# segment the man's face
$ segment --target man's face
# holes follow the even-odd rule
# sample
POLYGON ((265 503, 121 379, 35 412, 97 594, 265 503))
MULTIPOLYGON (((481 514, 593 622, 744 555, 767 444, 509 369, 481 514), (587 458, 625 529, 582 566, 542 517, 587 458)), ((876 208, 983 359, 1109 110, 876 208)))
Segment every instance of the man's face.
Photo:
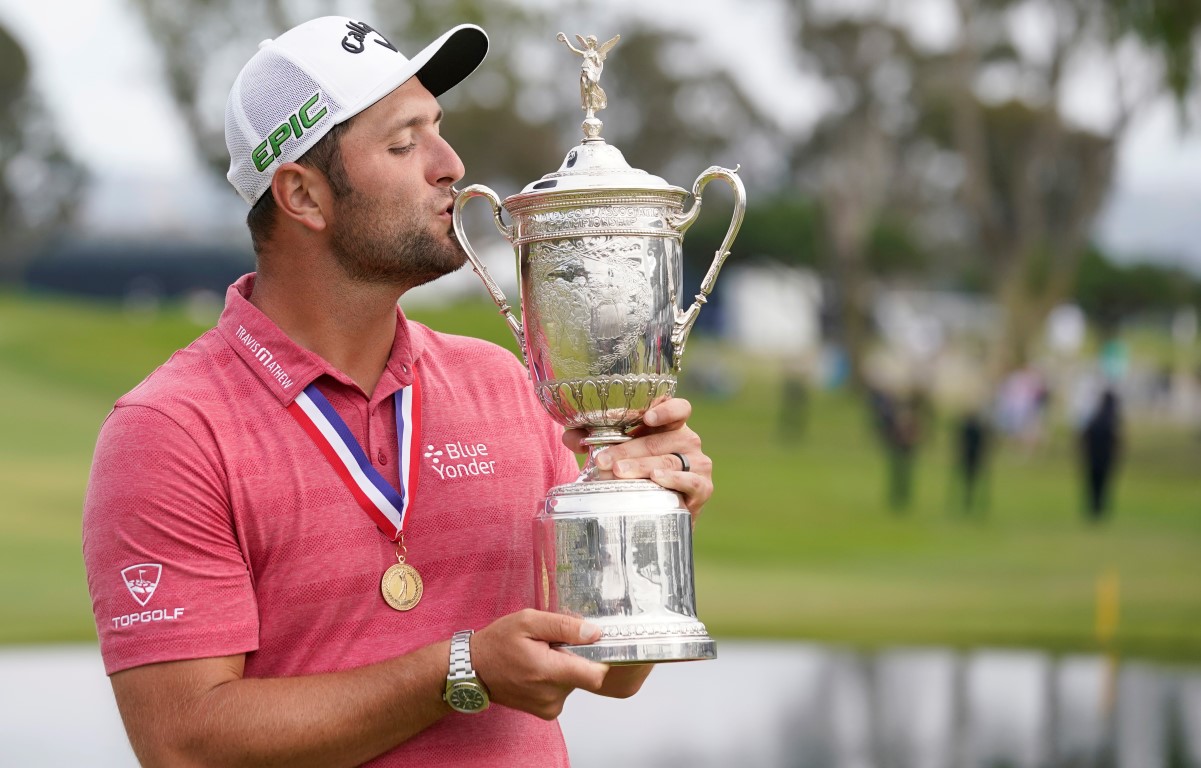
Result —
POLYGON ((408 289, 459 269, 467 260, 453 233, 451 185, 465 174, 461 161, 439 133, 441 111, 435 98, 414 77, 358 116, 342 138, 341 154, 351 192, 336 200, 331 221, 331 245, 339 262, 350 278, 364 282, 401 284, 408 289))

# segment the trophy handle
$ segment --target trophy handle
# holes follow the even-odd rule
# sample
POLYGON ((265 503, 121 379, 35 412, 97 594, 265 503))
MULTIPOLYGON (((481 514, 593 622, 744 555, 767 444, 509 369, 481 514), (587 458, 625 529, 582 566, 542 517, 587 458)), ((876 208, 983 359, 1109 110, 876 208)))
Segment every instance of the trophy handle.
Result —
POLYGON ((499 198, 493 190, 483 185, 470 185, 455 196, 452 218, 454 231, 474 270, 481 279, 500 311, 517 341, 522 358, 528 367, 528 359, 522 323, 513 313, 506 297, 470 244, 462 224, 461 209, 467 201, 474 197, 485 197, 492 207, 494 223, 503 237, 512 244, 514 237, 514 230, 512 226, 504 224, 501 218, 502 206, 499 198))
POLYGON ((731 170, 717 166, 711 166, 698 177, 692 189, 693 205, 687 212, 671 222, 671 226, 682 234, 697 220, 702 206, 702 191, 710 181, 720 178, 730 184, 734 193, 734 208, 729 228, 700 286, 700 290, 691 306, 685 312, 675 308, 676 316, 671 336, 674 350, 674 369, 679 372, 683 352, 687 339, 703 305, 711 292, 725 259, 730 255, 730 248, 739 230, 744 217, 746 205, 745 187, 737 175, 740 165, 731 170))

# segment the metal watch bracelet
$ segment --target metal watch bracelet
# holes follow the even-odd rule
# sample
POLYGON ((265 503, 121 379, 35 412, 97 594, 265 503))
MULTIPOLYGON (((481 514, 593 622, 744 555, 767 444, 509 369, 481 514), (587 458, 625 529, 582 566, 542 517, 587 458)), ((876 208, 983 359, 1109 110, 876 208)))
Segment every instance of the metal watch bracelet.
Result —
POLYGON ((473 675, 470 651, 470 640, 475 630, 469 630, 456 631, 452 637, 450 647, 448 680, 465 679, 473 675))
POLYGON ((447 678, 444 699, 451 708, 464 714, 478 714, 489 707, 489 694, 487 689, 478 678, 471 664, 470 643, 473 630, 465 630, 454 633, 450 645, 449 672, 447 678))

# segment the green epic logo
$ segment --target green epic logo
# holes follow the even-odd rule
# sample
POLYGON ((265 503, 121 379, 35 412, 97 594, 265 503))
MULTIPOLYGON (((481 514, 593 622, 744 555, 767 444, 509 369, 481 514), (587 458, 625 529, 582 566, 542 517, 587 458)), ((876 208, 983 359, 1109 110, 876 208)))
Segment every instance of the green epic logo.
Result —
POLYGON ((303 134, 327 114, 327 107, 323 106, 313 115, 308 114, 321 96, 319 91, 310 98, 293 114, 270 134, 268 138, 254 149, 252 156, 255 166, 259 172, 265 171, 281 153, 284 142, 291 138, 299 139, 303 134))

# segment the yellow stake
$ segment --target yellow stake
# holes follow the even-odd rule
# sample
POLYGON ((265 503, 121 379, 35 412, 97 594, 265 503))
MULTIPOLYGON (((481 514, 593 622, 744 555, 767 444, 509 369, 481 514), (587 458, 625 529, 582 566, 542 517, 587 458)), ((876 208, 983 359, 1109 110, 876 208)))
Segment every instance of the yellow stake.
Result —
POLYGON ((1095 626, 1097 638, 1106 660, 1106 677, 1102 705, 1107 715, 1112 711, 1116 698, 1117 657, 1113 642, 1116 635, 1120 617, 1120 583, 1118 570, 1110 567, 1099 575, 1096 586, 1096 617, 1095 626))
POLYGON ((1098 577, 1096 589, 1096 633, 1098 641, 1102 648, 1108 649, 1116 633, 1119 621, 1120 595, 1119 575, 1116 569, 1110 568, 1105 571, 1098 577))

